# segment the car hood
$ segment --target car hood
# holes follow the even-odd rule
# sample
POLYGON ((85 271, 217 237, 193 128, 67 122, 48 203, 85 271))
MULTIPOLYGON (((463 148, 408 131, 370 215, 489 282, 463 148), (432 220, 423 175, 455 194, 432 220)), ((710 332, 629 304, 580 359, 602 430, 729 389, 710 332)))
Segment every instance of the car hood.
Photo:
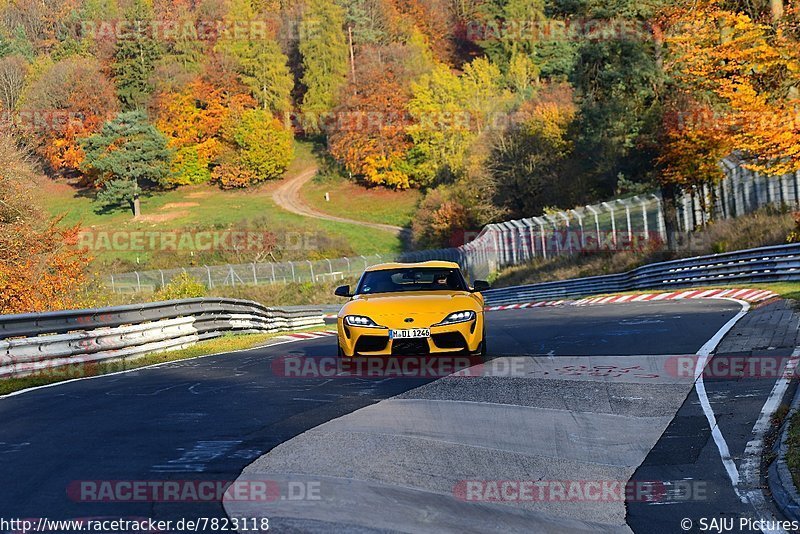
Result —
POLYGON ((420 291, 411 293, 387 293, 368 295, 357 295, 343 307, 340 316, 356 314, 368 316, 376 320, 383 317, 405 316, 403 317, 435 316, 434 321, 439 321, 450 313, 463 310, 482 311, 483 305, 481 294, 475 294, 464 291, 442 291, 424 292, 420 291))

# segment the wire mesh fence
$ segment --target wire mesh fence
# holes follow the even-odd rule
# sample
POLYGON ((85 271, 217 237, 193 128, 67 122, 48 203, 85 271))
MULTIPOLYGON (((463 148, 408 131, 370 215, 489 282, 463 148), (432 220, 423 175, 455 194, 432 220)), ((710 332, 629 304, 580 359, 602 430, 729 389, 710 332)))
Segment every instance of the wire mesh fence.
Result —
MULTIPOLYGON (((114 292, 156 291, 184 271, 210 288, 251 284, 284 284, 292 282, 320 283, 359 276, 369 266, 392 261, 411 262, 431 260, 443 260, 457 262, 471 280, 486 278, 491 273, 505 267, 528 263, 537 258, 545 259, 565 255, 599 252, 635 251, 666 241, 666 231, 661 197, 654 192, 561 211, 551 211, 540 216, 489 224, 464 245, 454 248, 405 252, 391 255, 356 256, 316 260, 186 267, 181 269, 141 271, 112 275, 108 284, 114 292)), ((711 220, 738 217, 767 205, 796 206, 800 203, 800 172, 778 177, 770 177, 747 170, 734 158, 726 158, 722 163, 727 177, 717 185, 688 188, 678 199, 678 230, 686 234, 711 220)))

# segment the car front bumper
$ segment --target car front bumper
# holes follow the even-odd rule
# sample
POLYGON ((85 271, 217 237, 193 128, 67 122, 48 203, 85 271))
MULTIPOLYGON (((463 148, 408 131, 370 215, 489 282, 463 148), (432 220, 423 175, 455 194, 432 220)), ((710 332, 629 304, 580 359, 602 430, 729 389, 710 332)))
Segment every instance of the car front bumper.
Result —
MULTIPOLYGON (((401 339, 389 339, 389 328, 369 328, 344 325, 343 317, 338 319, 338 334, 339 344, 345 356, 378 356, 457 353, 466 351, 477 352, 483 340, 483 313, 478 313, 473 321, 430 327, 431 338, 401 339)), ((416 324, 414 328, 427 328, 416 324)), ((397 329, 407 328, 405 325, 397 329)))

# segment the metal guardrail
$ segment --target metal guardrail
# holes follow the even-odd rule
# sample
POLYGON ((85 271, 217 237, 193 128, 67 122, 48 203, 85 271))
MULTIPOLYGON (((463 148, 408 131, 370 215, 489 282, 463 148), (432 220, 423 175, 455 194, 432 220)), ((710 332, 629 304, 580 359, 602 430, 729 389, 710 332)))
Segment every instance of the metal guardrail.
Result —
POLYGON ((321 310, 288 310, 266 307, 255 302, 231 299, 198 298, 145 304, 103 308, 0 316, 0 377, 28 374, 54 367, 120 358, 185 347, 202 340, 221 336, 230 332, 242 333, 271 332, 325 324, 321 310))
POLYGON ((649 264, 624 273, 541 283, 488 290, 483 292, 487 305, 501 305, 629 291, 639 289, 667 289, 746 282, 751 283, 789 281, 800 281, 800 244, 792 244, 766 247, 649 264))

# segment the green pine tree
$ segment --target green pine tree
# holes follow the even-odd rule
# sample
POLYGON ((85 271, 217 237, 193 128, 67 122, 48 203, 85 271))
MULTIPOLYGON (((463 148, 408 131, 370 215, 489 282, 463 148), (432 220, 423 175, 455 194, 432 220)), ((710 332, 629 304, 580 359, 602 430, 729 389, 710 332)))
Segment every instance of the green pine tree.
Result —
POLYGON ((156 128, 148 122, 144 113, 138 111, 122 112, 114 119, 105 123, 99 132, 84 140, 82 144, 86 155, 82 169, 97 182, 103 184, 103 189, 97 196, 98 203, 105 207, 129 206, 135 216, 139 216, 138 199, 141 188, 168 183, 173 153, 167 146, 167 138, 156 128))

